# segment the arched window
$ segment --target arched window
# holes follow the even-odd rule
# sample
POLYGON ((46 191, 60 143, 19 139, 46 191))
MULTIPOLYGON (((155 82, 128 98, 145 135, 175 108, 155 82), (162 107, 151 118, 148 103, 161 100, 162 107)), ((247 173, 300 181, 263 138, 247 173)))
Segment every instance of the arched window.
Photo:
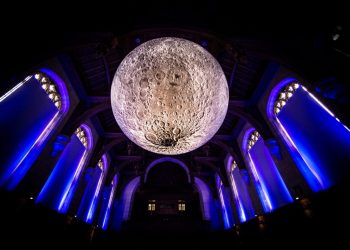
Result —
POLYGON ((41 191, 36 201, 49 207, 61 213, 66 213, 71 201, 77 185, 77 183, 93 145, 93 139, 91 131, 87 125, 82 124, 71 137, 70 141, 63 151, 52 172, 41 191))
POLYGON ((234 222, 233 217, 229 196, 227 191, 223 184, 223 183, 219 175, 216 175, 216 185, 220 202, 222 215, 224 224, 224 228, 226 229, 230 228, 234 226, 234 222))
POLYGON ((92 223, 101 189, 104 179, 108 169, 108 165, 107 156, 104 154, 97 164, 97 167, 93 168, 88 168, 85 172, 85 183, 86 181, 85 189, 79 208, 77 213, 77 217, 82 220, 88 223, 92 223))
POLYGON ((122 213, 122 220, 124 220, 125 221, 130 219, 131 212, 132 208, 132 204, 134 199, 134 196, 136 191, 140 185, 140 183, 141 177, 139 176, 134 178, 125 186, 121 199, 122 213))
POLYGON ((256 188, 265 212, 269 212, 290 202, 292 202, 292 198, 278 170, 270 153, 266 147, 261 135, 254 129, 252 128, 247 130, 243 140, 243 150, 245 153, 248 160, 248 164, 250 171, 254 178, 256 188))
POLYGON ((61 94, 57 86, 54 81, 45 74, 41 72, 39 72, 34 75, 34 77, 35 79, 40 82, 41 87, 44 89, 48 96, 51 101, 52 101, 59 111, 63 110, 62 109, 62 99, 61 94))
POLYGON ((194 177, 195 185, 200 195, 200 199, 202 212, 203 218, 205 220, 211 220, 211 216, 212 200, 212 195, 208 186, 204 181, 197 177, 194 177))
POLYGON ((1 167, 0 174, 0 186, 4 187, 9 190, 13 190, 23 178, 30 168, 38 156, 45 145, 53 130, 60 122, 69 109, 69 99, 67 90, 65 85, 61 78, 51 70, 44 68, 34 74, 27 77, 22 81, 0 98, 0 117, 1 145, 0 163, 1 167))
POLYGON ((299 82, 293 78, 289 78, 282 81, 274 87, 270 95, 267 107, 267 113, 270 120, 286 143, 300 171, 313 191, 317 191, 325 189, 340 180, 349 173, 348 166, 348 162, 350 150, 350 130, 340 122, 340 120, 330 111, 312 94, 299 82))
POLYGON ((158 164, 166 162, 171 162, 176 164, 182 168, 186 172, 188 183, 191 183, 191 177, 190 172, 186 164, 182 161, 178 159, 171 157, 163 157, 153 161, 147 166, 145 172, 144 181, 146 184, 148 177, 148 175, 151 169, 158 165, 158 164))
POLYGON ((280 92, 278 96, 278 98, 276 98, 273 111, 274 111, 274 114, 276 117, 281 110, 286 104, 300 86, 300 84, 296 82, 292 82, 284 87, 280 92))
POLYGON ((239 216, 240 222, 244 222, 249 219, 253 218, 255 215, 254 209, 248 192, 244 178, 240 170, 237 165, 236 161, 234 161, 232 157, 229 157, 227 163, 227 170, 232 188, 236 207, 239 216))
POLYGON ((114 200, 116 190, 118 183, 118 175, 115 175, 109 187, 104 187, 104 189, 102 193, 102 204, 101 211, 98 223, 99 227, 105 230, 108 228, 109 220, 111 212, 112 205, 114 200))

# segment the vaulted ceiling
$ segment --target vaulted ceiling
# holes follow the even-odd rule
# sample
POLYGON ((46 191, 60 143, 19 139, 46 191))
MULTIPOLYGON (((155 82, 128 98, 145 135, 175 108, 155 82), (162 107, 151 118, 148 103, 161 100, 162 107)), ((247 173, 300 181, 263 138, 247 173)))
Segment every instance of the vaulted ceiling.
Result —
MULTIPOLYGON (((69 48, 65 51, 69 56, 81 81, 85 93, 83 99, 81 111, 91 109, 105 102, 109 103, 111 84, 119 64, 128 53, 141 43, 157 37, 172 36, 184 38, 195 42, 206 48, 220 63, 226 76, 229 85, 230 101, 230 107, 223 124, 213 139, 216 143, 210 142, 195 151, 179 156, 188 162, 194 168, 204 168, 200 165, 206 165, 210 167, 223 165, 223 161, 227 153, 221 144, 232 146, 235 130, 239 125, 240 118, 236 111, 232 112, 235 107, 241 108, 245 106, 254 92, 267 65, 267 60, 263 57, 237 47, 230 42, 206 32, 187 29, 171 28, 154 28, 137 30, 120 35, 111 32, 91 34, 90 41, 69 48)), ((134 172, 142 170, 147 162, 156 157, 155 153, 147 152, 130 141, 124 136, 113 115, 110 104, 94 115, 93 120, 98 128, 103 141, 101 147, 112 142, 113 146, 109 150, 114 166, 120 166, 127 163, 132 163, 122 170, 134 172), (121 139, 120 143, 113 144, 113 140, 121 139)))
MULTIPOLYGON (((23 46, 20 38, 26 37, 27 33, 9 34, 13 37, 4 43, 11 49, 11 56, 5 57, 7 64, 2 68, 4 73, 0 77, 1 83, 15 75, 19 78, 30 68, 48 58, 62 54, 68 57, 79 81, 72 81, 81 101, 73 115, 77 124, 70 124, 65 127, 65 131, 69 131, 85 119, 90 117, 100 137, 94 157, 96 162, 101 153, 107 150, 110 154, 115 171, 119 171, 132 175, 142 172, 147 163, 158 156, 140 148, 125 137, 114 119, 110 104, 110 90, 112 81, 119 64, 128 53, 141 43, 157 37, 172 36, 184 38, 195 42, 206 48, 218 61, 223 69, 229 85, 230 99, 229 109, 223 124, 212 140, 197 150, 180 156, 187 162, 194 172, 212 171, 223 163, 226 154, 238 149, 233 140, 242 127, 242 118, 260 120, 253 112, 252 96, 260 93, 257 89, 263 74, 269 62, 274 61, 287 66, 305 76, 317 80, 332 73, 338 67, 320 59, 329 58, 329 49, 333 47, 328 44, 334 23, 326 23, 321 17, 304 24, 305 18, 298 22, 289 22, 284 25, 276 25, 276 20, 263 21, 253 24, 238 22, 230 15, 231 10, 226 10, 209 0, 201 6, 188 6, 192 8, 202 8, 203 12, 187 12, 175 16, 177 8, 161 12, 155 11, 160 7, 154 6, 153 12, 158 14, 151 18, 139 8, 137 13, 133 13, 133 19, 127 24, 116 23, 114 32, 43 32, 42 36, 30 37, 23 46), (23 56, 28 60, 20 60, 23 56)), ((0 88, 1 93, 8 87, 4 83, 0 88)))
MULTIPOLYGON (((115 167, 115 171, 123 171, 132 175, 142 172, 147 163, 158 156, 139 147, 126 138, 123 134, 115 120, 110 105, 110 90, 112 81, 119 64, 128 53, 143 42, 159 37, 171 36, 184 38, 195 42, 206 48, 218 61, 223 68, 229 86, 230 100, 229 110, 221 127, 213 139, 200 148, 192 152, 179 156, 186 161, 195 172, 206 170, 210 172, 223 165, 224 158, 228 152, 236 151, 235 138, 242 127, 242 121, 247 120, 259 123, 260 117, 254 113, 254 105, 253 96, 259 96, 261 92, 258 87, 264 72, 269 62, 274 61, 296 70, 303 64, 291 56, 296 49, 300 53, 304 53, 305 61, 316 60, 312 57, 314 50, 308 51, 310 47, 310 36, 315 40, 314 33, 303 39, 290 37, 279 40, 274 35, 256 38, 229 37, 205 30, 189 28, 159 27, 148 27, 131 30, 123 33, 113 32, 85 33, 76 35, 75 39, 83 42, 67 47, 65 51, 69 56, 81 81, 84 91, 83 104, 83 110, 95 107, 104 103, 108 103, 106 107, 95 114, 93 120, 99 130, 102 140, 100 148, 108 149, 115 167), (84 37, 79 39, 79 35, 84 37)), ((303 72, 312 76, 315 66, 303 72)), ((260 132, 269 133, 268 129, 260 132)), ((264 129, 263 125, 259 128, 264 129)))

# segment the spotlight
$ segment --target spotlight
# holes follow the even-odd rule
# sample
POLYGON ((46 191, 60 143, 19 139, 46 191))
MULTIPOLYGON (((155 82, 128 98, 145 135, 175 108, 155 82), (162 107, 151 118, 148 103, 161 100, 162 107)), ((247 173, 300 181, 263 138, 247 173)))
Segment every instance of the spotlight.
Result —
POLYGON ((335 41, 339 39, 340 35, 337 33, 332 36, 333 41, 335 41))

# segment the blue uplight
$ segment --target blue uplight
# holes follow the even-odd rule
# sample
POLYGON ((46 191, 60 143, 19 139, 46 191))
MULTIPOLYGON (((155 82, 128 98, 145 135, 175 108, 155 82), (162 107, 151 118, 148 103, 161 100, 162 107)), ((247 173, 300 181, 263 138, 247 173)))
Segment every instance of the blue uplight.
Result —
POLYGON ((227 166, 228 174, 229 174, 232 187, 236 204, 240 220, 240 222, 243 222, 247 220, 247 218, 245 212, 238 189, 237 185, 235 180, 233 171, 231 170, 233 162, 233 158, 234 157, 230 156, 227 162, 227 166))
POLYGON ((93 139, 91 130, 87 125, 83 124, 80 127, 84 130, 88 141, 87 150, 75 134, 72 135, 71 140, 67 145, 56 164, 56 165, 37 198, 36 202, 41 203, 61 213, 66 213, 74 194, 77 184, 79 178, 93 144, 93 139))
POLYGON ((350 132, 348 128, 342 124, 338 118, 330 111, 314 96, 308 92, 306 88, 302 87, 297 90, 276 118, 276 123, 286 142, 289 143, 294 158, 301 172, 311 188, 315 191, 324 190, 343 178, 342 175, 348 172, 346 165, 350 151, 350 132), (299 112, 302 108, 303 112, 299 112))
POLYGON ((102 226, 101 226, 103 230, 105 230, 107 229, 110 216, 111 210, 115 195, 116 188, 118 184, 118 177, 116 174, 113 179, 112 187, 111 188, 108 198, 108 200, 104 215, 103 217, 102 226))
POLYGON ((85 219, 85 220, 87 223, 91 223, 93 219, 95 212, 97 203, 100 193, 104 179, 106 173, 108 168, 108 164, 106 155, 104 154, 102 157, 103 166, 103 170, 97 169, 100 171, 95 171, 95 174, 98 174, 98 180, 97 184, 93 183, 92 189, 94 190, 93 194, 89 207, 88 211, 87 216, 85 219))
POLYGON ((138 176, 131 180, 126 186, 123 192, 122 199, 122 205, 123 209, 122 216, 123 220, 127 220, 129 218, 131 209, 132 201, 133 203, 134 194, 136 191, 140 184, 140 180, 141 180, 140 176, 138 176))
POLYGON ((252 147, 249 150, 247 146, 250 135, 256 130, 253 128, 249 128, 246 132, 244 136, 243 143, 243 149, 246 153, 250 169, 255 181, 255 185, 264 210, 265 212, 269 212, 273 210, 289 203, 293 201, 288 189, 283 180, 278 170, 270 153, 266 147, 262 137, 259 137, 252 147))
POLYGON ((297 82, 296 78, 286 78, 274 87, 269 98, 267 108, 267 114, 269 119, 275 126, 287 145, 290 153, 295 161, 297 166, 312 190, 316 192, 327 188, 336 182, 342 179, 349 171, 346 167, 350 150, 350 132, 349 128, 342 124, 338 118, 321 102, 303 86, 297 88, 293 95, 281 110, 276 117, 273 111, 273 106, 278 95, 283 88, 292 83, 297 82))
POLYGON ((45 184, 37 198, 36 202, 41 203, 57 211, 64 213, 68 207, 70 200, 71 194, 69 194, 74 182, 75 176, 77 171, 82 164, 83 157, 85 153, 85 148, 77 137, 74 134, 71 139, 71 140, 62 153, 59 159, 56 164, 54 169, 45 184))
POLYGON ((29 77, 23 82, 16 86, 1 98, 0 107, 0 127, 1 131, 8 131, 2 135, 2 140, 6 143, 6 147, 3 147, 0 159, 0 163, 4 166, 0 174, 0 186, 4 186, 9 190, 13 190, 23 178, 30 168, 38 156, 45 145, 50 134, 57 123, 59 116, 57 109, 42 89, 40 84, 34 77, 29 77), (32 112, 28 112, 29 104, 32 112))
POLYGON ((232 210, 228 209, 230 208, 229 198, 221 180, 219 176, 217 174, 216 176, 216 183, 220 201, 221 205, 222 217, 223 215, 224 228, 227 229, 231 228, 233 225, 234 224, 232 214, 228 213, 232 210))
POLYGON ((206 220, 210 220, 211 218, 211 213, 210 209, 211 209, 212 198, 210 190, 206 183, 204 181, 197 177, 194 177, 194 181, 197 188, 200 194, 201 204, 202 205, 203 217, 206 220))
POLYGON ((7 145, 2 152, 4 157, 0 157, 0 164, 6 166, 0 174, 0 186, 4 186, 7 190, 12 190, 16 187, 26 174, 46 144, 53 130, 62 119, 69 108, 69 98, 67 89, 63 80, 54 72, 46 67, 39 70, 52 79, 59 89, 62 100, 62 110, 58 111, 41 86, 41 85, 34 77, 30 76, 13 88, 0 98, 0 130, 9 132, 3 135, 2 139, 7 145), (30 107, 31 112, 28 112, 28 107, 30 107))
POLYGON ((254 162, 251 157, 249 153, 248 152, 249 164, 250 162, 251 171, 253 175, 255 182, 256 187, 257 189, 258 195, 262 204, 264 212, 269 212, 273 210, 272 204, 269 196, 268 191, 266 187, 262 181, 257 171, 257 169, 254 162))

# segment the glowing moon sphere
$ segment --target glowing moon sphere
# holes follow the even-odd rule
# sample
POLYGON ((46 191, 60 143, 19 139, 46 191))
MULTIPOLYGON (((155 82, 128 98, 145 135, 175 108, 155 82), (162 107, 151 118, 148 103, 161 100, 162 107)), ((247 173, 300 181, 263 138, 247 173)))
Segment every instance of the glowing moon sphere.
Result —
POLYGON ((111 101, 113 113, 118 124, 128 138, 141 147, 152 152, 168 155, 182 154, 193 150, 201 146, 213 137, 222 124, 227 111, 229 99, 229 93, 226 79, 221 67, 214 57, 202 47, 188 40, 178 38, 166 37, 148 41, 142 44, 129 53, 121 63, 114 77, 111 90, 111 101))

